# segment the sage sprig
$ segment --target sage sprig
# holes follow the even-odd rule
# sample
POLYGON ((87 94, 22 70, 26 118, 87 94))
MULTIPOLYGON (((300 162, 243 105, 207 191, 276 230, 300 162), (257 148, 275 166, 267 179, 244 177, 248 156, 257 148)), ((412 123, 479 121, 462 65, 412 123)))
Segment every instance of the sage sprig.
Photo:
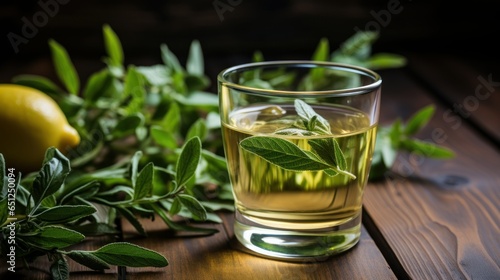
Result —
POLYGON ((345 175, 355 180, 356 176, 346 170, 346 159, 337 141, 332 134, 329 122, 320 115, 316 113, 312 107, 300 99, 295 99, 294 106, 299 118, 290 126, 276 131, 273 133, 282 136, 318 136, 325 135, 325 138, 312 138, 307 140, 312 150, 305 150, 288 140, 274 136, 253 136, 243 139, 239 144, 242 149, 263 158, 267 161, 280 167, 283 169, 297 172, 304 171, 323 171, 330 176, 335 176, 339 174, 345 175))

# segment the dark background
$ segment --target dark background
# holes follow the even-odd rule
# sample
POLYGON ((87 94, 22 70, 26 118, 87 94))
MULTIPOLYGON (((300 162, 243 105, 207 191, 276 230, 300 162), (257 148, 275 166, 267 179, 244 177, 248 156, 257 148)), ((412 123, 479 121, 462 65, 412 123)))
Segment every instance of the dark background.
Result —
POLYGON ((105 65, 100 61, 104 54, 102 26, 108 23, 121 39, 125 54, 125 64, 149 65, 160 62, 160 44, 166 43, 184 65, 191 40, 198 39, 201 43, 206 61, 207 74, 213 81, 217 72, 230 65, 250 61, 252 54, 255 50, 261 50, 267 60, 278 59, 309 59, 321 37, 328 37, 332 50, 354 33, 355 29, 380 31, 380 38, 373 47, 375 52, 391 52, 406 55, 411 53, 454 55, 475 61, 484 61, 494 64, 497 60, 499 29, 497 5, 492 1, 445 2, 414 0, 356 0, 316 1, 296 0, 289 1, 281 0, 268 1, 232 0, 205 1, 117 0, 104 1, 90 0, 42 0, 37 1, 5 1, 0 4, 0 82, 8 82, 12 76, 28 72, 49 76, 53 74, 47 42, 51 37, 65 46, 73 59, 82 79, 105 65), (23 36, 26 20, 33 24, 38 23, 35 34, 24 43, 19 44, 17 54, 9 39, 9 34, 23 36), (223 9, 222 5, 229 5, 230 9, 217 11, 214 4, 223 9), (40 4, 50 5, 51 15, 40 4), (391 13, 388 5, 398 10, 397 14, 391 13), (39 13, 45 13, 45 19, 39 13))

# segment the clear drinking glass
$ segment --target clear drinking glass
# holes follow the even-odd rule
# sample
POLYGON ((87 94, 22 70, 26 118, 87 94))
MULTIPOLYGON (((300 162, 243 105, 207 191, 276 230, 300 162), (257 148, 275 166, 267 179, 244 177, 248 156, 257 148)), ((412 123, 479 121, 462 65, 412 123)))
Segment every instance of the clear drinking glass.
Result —
POLYGON ((360 233, 363 191, 367 183, 376 136, 382 80, 377 73, 361 67, 327 62, 305 61, 274 61, 245 64, 229 68, 219 73, 218 82, 224 149, 236 205, 234 232, 240 243, 257 255, 284 260, 319 258, 336 254, 349 249, 359 241, 360 233))

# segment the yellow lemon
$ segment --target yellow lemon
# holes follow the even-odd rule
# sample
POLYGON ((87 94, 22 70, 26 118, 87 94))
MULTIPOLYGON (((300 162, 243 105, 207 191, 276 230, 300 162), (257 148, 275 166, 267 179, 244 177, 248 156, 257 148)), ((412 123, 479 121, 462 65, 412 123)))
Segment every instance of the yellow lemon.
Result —
POLYGON ((51 98, 42 92, 33 88, 12 84, 0 84, 0 152, 4 157, 8 168, 13 167, 25 172, 35 171, 41 168, 46 150, 50 147, 56 147, 63 153, 78 145, 80 141, 79 133, 69 124, 64 114, 56 102, 51 98))

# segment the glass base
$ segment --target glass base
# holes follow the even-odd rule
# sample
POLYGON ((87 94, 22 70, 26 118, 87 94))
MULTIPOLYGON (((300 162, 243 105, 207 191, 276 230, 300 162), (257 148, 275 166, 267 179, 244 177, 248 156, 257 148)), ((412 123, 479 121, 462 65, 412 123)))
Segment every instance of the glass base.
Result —
POLYGON ((347 222, 327 229, 317 230, 282 230, 270 228, 250 222, 242 214, 237 212, 234 227, 235 236, 242 245, 251 251, 250 253, 263 257, 274 259, 290 261, 321 261, 325 260, 330 256, 338 254, 351 248, 358 243, 360 237, 361 223, 361 214, 347 222))

